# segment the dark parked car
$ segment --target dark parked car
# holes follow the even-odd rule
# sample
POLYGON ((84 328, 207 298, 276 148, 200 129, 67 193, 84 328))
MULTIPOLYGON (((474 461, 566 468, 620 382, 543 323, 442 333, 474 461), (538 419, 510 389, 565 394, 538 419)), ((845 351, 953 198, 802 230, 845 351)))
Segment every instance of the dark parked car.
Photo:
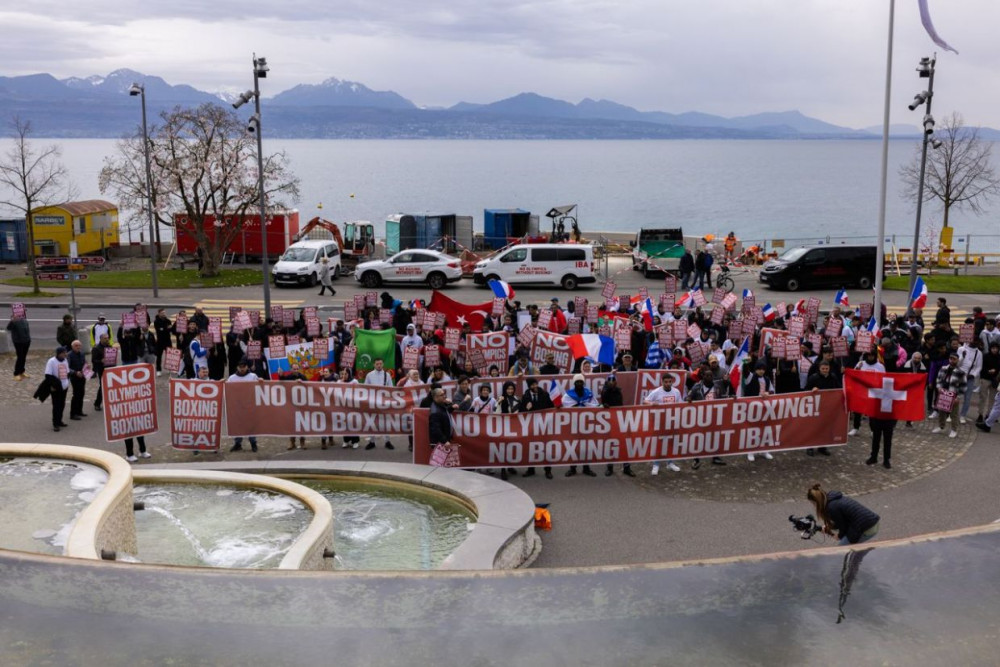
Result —
POLYGON ((857 286, 863 289, 871 289, 876 277, 877 246, 849 245, 817 245, 796 247, 788 250, 778 258, 767 262, 760 273, 759 281, 771 287, 793 291, 809 287, 836 287, 857 286))

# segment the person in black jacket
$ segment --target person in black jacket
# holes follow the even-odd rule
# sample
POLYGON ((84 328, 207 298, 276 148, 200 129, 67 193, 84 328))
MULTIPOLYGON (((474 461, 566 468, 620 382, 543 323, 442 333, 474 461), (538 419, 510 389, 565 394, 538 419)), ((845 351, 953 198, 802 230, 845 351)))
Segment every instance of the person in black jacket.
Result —
MULTIPOLYGON (((815 364, 818 372, 809 374, 807 380, 805 388, 806 391, 813 391, 829 389, 842 389, 842 381, 841 377, 833 373, 833 366, 830 360, 826 359, 822 359, 819 363, 815 364)), ((832 454, 827 447, 819 447, 818 450, 820 454, 827 456, 832 454)), ((816 451, 812 448, 808 448, 805 453, 809 456, 814 456, 816 451)))
POLYGON ((833 536, 835 529, 841 545, 861 543, 873 538, 878 533, 880 519, 879 515, 863 505, 838 491, 825 492, 817 482, 807 492, 807 498, 815 506, 817 518, 824 523, 824 532, 833 536))
POLYGON ((162 370, 162 358, 165 350, 172 347, 171 336, 172 326, 172 322, 166 315, 165 309, 159 308, 153 322, 153 326, 156 338, 156 366, 157 376, 159 376, 162 370))
POLYGON ((91 349, 91 363, 92 369, 97 380, 97 391, 94 403, 94 411, 102 411, 103 392, 101 387, 104 369, 105 350, 111 347, 108 334, 102 333, 97 344, 91 349))
POLYGON ((69 369, 69 377, 72 394, 70 405, 70 420, 77 420, 86 415, 83 411, 83 404, 86 382, 84 371, 87 361, 86 355, 82 350, 82 343, 78 340, 72 340, 67 360, 69 369))
MULTIPOLYGON (((606 408, 622 406, 624 405, 622 390, 618 384, 617 379, 615 374, 611 372, 608 376, 602 388, 600 397, 601 405, 606 408)), ((623 472, 626 476, 635 477, 635 473, 631 470, 631 464, 627 462, 623 464, 623 472)), ((605 476, 611 476, 613 473, 613 464, 607 464, 605 476)))
POLYGON ((433 447, 440 444, 450 443, 453 437, 453 430, 450 415, 453 406, 447 399, 445 391, 439 387, 431 391, 432 402, 428 424, 430 445, 433 447))
MULTIPOLYGON (((554 405, 548 392, 540 387, 537 378, 529 378, 527 381, 527 390, 522 397, 519 409, 520 412, 524 412, 535 411, 554 408, 554 405)), ((544 466, 545 477, 549 480, 553 478, 551 466, 544 466)), ((530 467, 524 472, 523 477, 530 477, 535 475, 535 467, 530 467)))
POLYGON ((695 261, 694 257, 689 250, 685 248, 684 253, 679 262, 679 271, 681 282, 681 288, 686 291, 689 287, 689 280, 690 286, 694 286, 693 274, 695 270, 695 261))

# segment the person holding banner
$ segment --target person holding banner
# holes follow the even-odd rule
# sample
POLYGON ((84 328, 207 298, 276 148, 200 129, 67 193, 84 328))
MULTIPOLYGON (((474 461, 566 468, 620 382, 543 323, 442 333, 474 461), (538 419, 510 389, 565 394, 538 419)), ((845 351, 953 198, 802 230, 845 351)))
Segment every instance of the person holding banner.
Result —
POLYGON ((78 340, 73 340, 70 347, 70 351, 67 357, 67 362, 70 373, 69 377, 72 390, 70 409, 70 420, 78 420, 87 414, 83 412, 83 404, 86 381, 85 370, 87 363, 86 355, 82 351, 82 343, 78 340))
POLYGON ((91 355, 91 366, 97 381, 97 391, 94 403, 94 411, 102 411, 103 393, 101 389, 101 385, 105 366, 104 361, 106 357, 105 353, 111 346, 109 342, 109 334, 103 333, 100 337, 97 344, 92 348, 91 355))
MULTIPOLYGON (((527 379, 527 390, 522 398, 518 407, 518 411, 523 412, 529 412, 555 408, 550 396, 547 391, 540 387, 537 378, 532 378, 527 379)), ((545 477, 548 479, 553 479, 552 466, 545 466, 544 471, 545 477)), ((524 472, 523 477, 527 478, 535 475, 535 467, 531 466, 524 472)))
POLYGON ((15 381, 20 381, 31 376, 24 374, 27 354, 30 348, 31 339, 28 321, 24 315, 14 314, 6 326, 6 330, 10 332, 11 341, 15 349, 16 357, 13 373, 15 381))
MULTIPOLYGON (((875 349, 865 353, 863 357, 855 366, 855 370, 864 371, 872 371, 885 373, 885 367, 878 359, 877 351, 875 349)), ((852 436, 857 435, 860 427, 862 416, 860 413, 852 413, 852 429, 848 432, 848 436, 852 436)))
POLYGON ((153 323, 153 327, 155 334, 155 340, 156 368, 157 376, 160 376, 162 369, 162 360, 164 351, 168 348, 172 347, 171 336, 171 332, 172 324, 164 308, 159 308, 155 316, 153 323))
MULTIPOLYGON (((663 373, 661 379, 661 386, 653 390, 648 394, 643 402, 644 405, 662 405, 680 403, 682 399, 680 392, 673 386, 675 379, 673 374, 669 373, 663 373)), ((650 475, 658 475, 663 461, 654 461, 651 468, 650 475)), ((668 460, 665 464, 668 469, 674 472, 680 472, 680 467, 668 460)), ((720 464, 725 465, 725 461, 720 464)))
MULTIPOLYGON (((599 404, 591 390, 586 387, 586 378, 581 372, 573 376, 573 387, 564 393, 562 401, 562 407, 571 409, 589 407, 598 407, 599 404)), ((590 466, 586 464, 582 466, 582 474, 595 478, 596 474, 590 466)), ((577 465, 571 465, 565 474, 566 478, 577 474, 577 465)))
POLYGON ((937 375, 936 384, 938 391, 938 395, 935 406, 938 416, 938 426, 930 432, 934 434, 943 432, 946 422, 950 417, 951 425, 949 437, 954 439, 957 435, 957 429, 961 400, 966 388, 967 381, 965 372, 959 367, 959 355, 957 351, 952 351, 949 355, 948 364, 941 368, 937 375))
POLYGON ((61 428, 69 426, 63 420, 67 392, 70 383, 69 378, 70 373, 67 359, 67 350, 62 346, 56 348, 54 356, 47 361, 45 369, 45 380, 49 383, 52 406, 52 422, 54 431, 59 432, 61 428))
MULTIPOLYGON (((374 368, 368 372, 364 379, 364 384, 370 386, 393 387, 391 374, 384 369, 384 360, 377 357, 374 361, 374 368)), ((375 440, 373 436, 369 438, 365 450, 375 449, 375 440)), ((393 450, 394 447, 387 435, 384 442, 385 449, 393 450)))
MULTIPOLYGON (((618 384, 615 373, 610 373, 607 377, 604 384, 601 389, 600 400, 601 406, 605 408, 619 407, 624 405, 624 400, 621 388, 618 384)), ((635 477, 635 473, 632 471, 630 462, 623 463, 623 472, 626 476, 635 477)), ((613 475, 613 464, 607 464, 605 472, 605 476, 609 476, 613 475)))
MULTIPOLYGON (((357 380, 353 375, 351 368, 340 368, 338 375, 334 381, 345 384, 358 384, 357 380)), ((346 448, 350 447, 354 449, 358 449, 360 442, 360 437, 345 435, 343 438, 342 448, 346 448)), ((324 378, 320 381, 331 381, 324 378)), ((332 447, 332 436, 329 443, 332 447)), ((323 368, 328 370, 328 366, 323 368)))
MULTIPOLYGON (((147 451, 144 436, 137 436, 137 438, 126 438, 124 442, 126 449, 126 460, 130 463, 135 463, 139 459, 136 457, 134 447, 135 441, 137 441, 139 446, 139 457, 144 458, 151 458, 151 454, 147 451)), ((199 452, 195 451, 196 455, 199 452)))
MULTIPOLYGON (((261 381, 261 378, 255 374, 250 372, 247 359, 241 359, 237 367, 237 372, 229 377, 227 382, 256 382, 261 381)), ((242 437, 235 437, 233 446, 228 450, 231 452, 238 451, 242 451, 242 437)), ((249 441, 252 452, 258 452, 257 439, 255 436, 249 436, 249 441)))

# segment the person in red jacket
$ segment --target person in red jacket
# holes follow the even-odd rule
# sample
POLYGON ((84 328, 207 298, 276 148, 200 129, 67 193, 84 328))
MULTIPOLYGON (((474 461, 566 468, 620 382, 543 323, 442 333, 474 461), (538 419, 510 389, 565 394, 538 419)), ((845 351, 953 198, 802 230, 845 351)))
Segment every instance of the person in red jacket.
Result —
POLYGON ((559 304, 558 298, 552 298, 550 307, 552 314, 548 327, 549 332, 562 334, 567 330, 567 319, 559 304))

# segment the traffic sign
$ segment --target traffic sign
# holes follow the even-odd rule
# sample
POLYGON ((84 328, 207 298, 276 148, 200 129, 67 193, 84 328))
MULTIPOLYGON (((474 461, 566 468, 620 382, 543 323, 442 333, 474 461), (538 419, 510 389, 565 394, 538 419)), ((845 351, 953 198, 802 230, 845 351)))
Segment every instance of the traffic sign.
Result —
POLYGON ((35 258, 35 267, 63 267, 71 265, 91 266, 100 267, 104 265, 106 261, 104 257, 98 256, 89 256, 85 257, 76 257, 72 258, 66 257, 49 257, 35 258))
POLYGON ((88 278, 88 274, 72 273, 74 274, 66 273, 41 273, 37 276, 39 280, 60 281, 69 281, 71 275, 75 281, 84 280, 88 278))

